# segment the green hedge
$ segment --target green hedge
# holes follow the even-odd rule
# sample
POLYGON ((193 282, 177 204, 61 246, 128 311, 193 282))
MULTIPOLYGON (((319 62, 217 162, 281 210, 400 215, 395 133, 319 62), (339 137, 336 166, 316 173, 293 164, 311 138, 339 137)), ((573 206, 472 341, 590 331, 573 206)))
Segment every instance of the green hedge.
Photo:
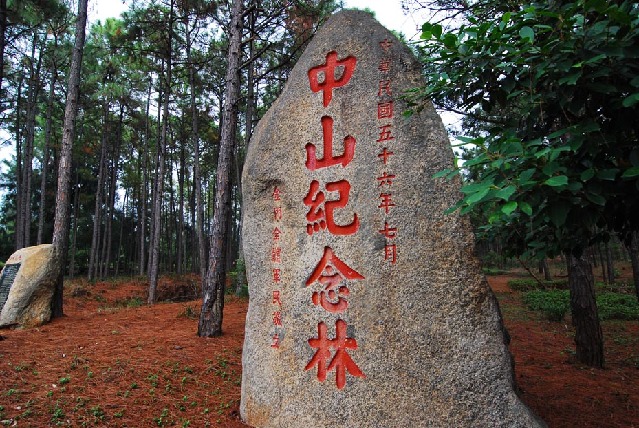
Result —
POLYGON ((535 290, 524 293, 522 297, 523 301, 530 309, 542 312, 549 321, 561 321, 570 308, 570 298, 568 290, 535 290))
POLYGON ((513 279, 508 281, 508 286, 513 290, 520 291, 543 290, 566 290, 569 288, 567 279, 563 279, 548 281, 542 281, 541 284, 533 278, 522 278, 520 279, 513 279))
MULTIPOLYGON (((561 321, 570 309, 570 298, 568 290, 534 290, 523 293, 522 298, 523 302, 531 309, 537 311, 542 312, 546 318, 552 321, 561 321)), ((602 293, 596 296, 597 305, 600 319, 605 320, 617 319, 620 320, 639 320, 639 303, 635 295, 609 292, 607 293, 602 293)))
POLYGON ((605 320, 613 319, 626 320, 639 320, 639 302, 635 295, 608 292, 597 295, 597 301, 599 316, 600 319, 605 320))

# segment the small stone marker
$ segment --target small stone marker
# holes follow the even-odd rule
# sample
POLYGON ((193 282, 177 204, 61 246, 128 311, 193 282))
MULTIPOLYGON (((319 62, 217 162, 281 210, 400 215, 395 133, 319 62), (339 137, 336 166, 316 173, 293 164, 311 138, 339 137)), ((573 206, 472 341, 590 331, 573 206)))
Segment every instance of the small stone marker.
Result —
POLYGON ((260 122, 251 141, 243 175, 244 216, 243 237, 250 296, 244 344, 241 413, 243 420, 254 427, 531 427, 544 426, 515 395, 510 354, 506 346, 499 309, 473 254, 474 239, 467 219, 443 213, 459 196, 459 183, 431 178, 433 174, 453 164, 453 154, 441 121, 431 106, 407 119, 401 115, 407 107, 400 97, 405 90, 422 85, 421 69, 409 51, 366 12, 345 11, 334 15, 319 31, 291 73, 283 93, 260 122))
POLYGON ((27 327, 39 326, 49 321, 52 315, 51 304, 54 292, 56 279, 52 271, 53 251, 50 243, 38 246, 28 247, 17 251, 11 255, 2 271, 0 278, 0 327, 19 325, 27 327))

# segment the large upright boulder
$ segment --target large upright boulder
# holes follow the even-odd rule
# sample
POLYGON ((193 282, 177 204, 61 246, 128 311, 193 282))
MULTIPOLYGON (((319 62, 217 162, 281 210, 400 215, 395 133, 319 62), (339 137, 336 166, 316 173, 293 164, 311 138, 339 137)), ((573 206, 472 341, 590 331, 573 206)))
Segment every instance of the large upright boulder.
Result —
POLYGON ((27 247, 13 253, 7 261, 0 276, 0 327, 6 327, 16 325, 27 327, 39 326, 51 320, 52 314, 51 306, 57 278, 53 269, 53 247, 49 243, 37 246, 27 247))
POLYGON ((243 175, 244 223, 243 239, 250 293, 244 344, 241 417, 255 427, 534 427, 542 425, 519 399, 514 390, 513 370, 498 307, 474 255, 474 239, 467 219, 443 213, 458 199, 459 182, 433 179, 433 174, 452 165, 453 156, 443 124, 431 105, 412 117, 404 117, 403 91, 423 84, 420 67, 405 46, 365 12, 346 11, 334 15, 319 31, 291 73, 283 93, 260 122, 251 141, 243 175))

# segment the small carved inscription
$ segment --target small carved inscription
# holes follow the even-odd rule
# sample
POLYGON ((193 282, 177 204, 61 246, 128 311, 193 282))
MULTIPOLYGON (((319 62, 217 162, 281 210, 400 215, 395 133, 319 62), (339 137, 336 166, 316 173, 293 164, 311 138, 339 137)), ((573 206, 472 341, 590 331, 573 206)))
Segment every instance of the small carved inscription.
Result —
POLYGON ((4 269, 0 278, 0 312, 5 304, 8 298, 9 292, 13 284, 16 277, 18 271, 21 265, 19 262, 15 264, 9 264, 5 265, 4 269))

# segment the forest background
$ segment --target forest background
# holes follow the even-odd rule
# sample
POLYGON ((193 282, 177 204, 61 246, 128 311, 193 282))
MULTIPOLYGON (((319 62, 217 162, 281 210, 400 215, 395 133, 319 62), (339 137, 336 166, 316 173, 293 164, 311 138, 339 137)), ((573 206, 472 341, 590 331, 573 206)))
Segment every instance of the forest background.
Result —
MULTIPOLYGON (((83 49, 75 137, 70 141, 68 259, 63 271, 70 277, 84 275, 91 281, 119 275, 149 275, 149 303, 154 303, 158 274, 199 273, 204 290, 203 314, 219 313, 219 327, 202 334, 220 335, 224 288, 229 271, 238 279, 234 288, 239 294, 245 290, 240 249, 241 223, 241 169, 253 127, 281 91, 289 73, 311 36, 329 15, 344 6, 338 0, 234 2, 156 0, 131 2, 121 17, 90 23, 83 49)), ((565 257, 570 266, 573 319, 597 319, 592 272, 587 256, 595 250, 607 256, 615 244, 637 260, 636 202, 639 153, 635 116, 639 103, 636 63, 639 34, 636 3, 589 0, 538 6, 520 3, 432 1, 430 21, 420 28, 421 43, 412 47, 423 61, 429 84, 415 91, 415 106, 431 97, 439 107, 466 114, 463 165, 440 176, 463 174, 463 198, 456 208, 472 215, 480 237, 478 250, 486 259, 511 257, 529 263, 557 256, 565 257), (573 309, 587 306, 582 315, 573 309)), ((16 249, 49 241, 54 232, 62 153, 73 47, 78 45, 74 4, 58 0, 0 0, 2 55, 0 128, 15 148, 0 178, 4 193, 0 209, 0 259, 5 259, 16 249)), ((596 322, 577 329, 586 333, 581 358, 596 366, 604 365, 600 328, 596 322)), ((422 1, 404 1, 412 12, 423 9, 422 1)), ((615 272, 608 261, 609 280, 615 272)))

